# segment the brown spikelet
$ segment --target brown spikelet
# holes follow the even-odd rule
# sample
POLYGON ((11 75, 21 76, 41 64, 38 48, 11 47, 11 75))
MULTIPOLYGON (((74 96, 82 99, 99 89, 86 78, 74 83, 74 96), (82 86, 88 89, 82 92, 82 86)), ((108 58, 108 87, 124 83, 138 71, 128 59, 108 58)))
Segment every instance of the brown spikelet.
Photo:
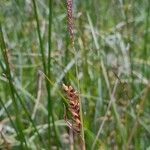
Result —
MULTIPOLYGON (((64 84, 63 83, 63 88, 67 96, 69 107, 70 108, 68 108, 71 113, 72 117, 71 116, 72 123, 67 122, 70 128, 74 129, 72 130, 78 133, 80 133, 81 127, 81 122, 79 112, 80 112, 79 101, 79 96, 77 92, 77 90, 76 92, 72 86, 67 86, 64 84)), ((65 121, 66 119, 66 113, 65 115, 65 121)))
POLYGON ((73 10, 72 12, 73 4, 73 0, 66 0, 67 6, 67 18, 68 32, 69 32, 72 45, 74 44, 74 38, 73 25, 73 10))

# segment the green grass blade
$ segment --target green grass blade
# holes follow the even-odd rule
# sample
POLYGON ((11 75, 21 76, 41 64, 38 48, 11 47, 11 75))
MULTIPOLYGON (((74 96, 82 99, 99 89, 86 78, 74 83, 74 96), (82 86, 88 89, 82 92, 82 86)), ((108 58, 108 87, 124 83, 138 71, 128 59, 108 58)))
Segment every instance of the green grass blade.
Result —
POLYGON ((6 67, 5 74, 7 78, 9 83, 9 87, 11 92, 11 95, 13 102, 14 109, 16 117, 16 123, 18 130, 18 137, 21 143, 21 147, 24 149, 28 149, 28 147, 26 141, 25 136, 22 131, 23 127, 20 119, 21 118, 20 115, 18 107, 17 100, 15 96, 14 88, 12 79, 11 75, 11 71, 10 71, 8 59, 6 49, 6 47, 3 34, 1 24, 0 25, 0 40, 1 48, 2 52, 6 67))

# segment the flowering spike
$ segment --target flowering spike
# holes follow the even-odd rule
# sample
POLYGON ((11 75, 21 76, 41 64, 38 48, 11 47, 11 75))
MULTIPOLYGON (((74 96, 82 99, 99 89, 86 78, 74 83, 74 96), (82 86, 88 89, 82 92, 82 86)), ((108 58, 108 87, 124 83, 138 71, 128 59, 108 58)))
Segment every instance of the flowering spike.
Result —
POLYGON ((69 32, 72 45, 74 45, 74 38, 73 25, 73 10, 72 12, 73 4, 73 0, 67 0, 66 4, 67 2, 67 18, 68 32, 69 32))
MULTIPOLYGON (((68 100, 69 106, 69 111, 71 112, 72 118, 71 117, 72 121, 72 125, 71 123, 69 123, 69 127, 73 129, 73 131, 78 132, 76 133, 80 133, 81 127, 81 122, 79 112, 80 112, 79 101, 79 96, 77 92, 77 90, 76 92, 72 86, 67 86, 64 84, 63 83, 63 88, 66 94, 68 100)), ((65 116, 65 121, 66 119, 66 114, 65 116)))

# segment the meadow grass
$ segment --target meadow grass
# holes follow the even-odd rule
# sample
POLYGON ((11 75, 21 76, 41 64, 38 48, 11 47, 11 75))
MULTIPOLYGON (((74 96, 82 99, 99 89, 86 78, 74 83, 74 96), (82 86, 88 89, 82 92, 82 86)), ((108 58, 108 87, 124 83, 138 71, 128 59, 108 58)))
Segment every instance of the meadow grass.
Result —
MULTIPOLYGON (((72 45, 67 27, 67 10, 66 1, 56 0, 1 0, 0 3, 0 149, 25 150, 30 149, 84 149, 88 150, 107 149, 127 149, 146 150, 150 149, 150 104, 149 100, 150 96, 150 83, 149 81, 150 73, 150 0, 145 0, 127 1, 89 0, 81 1, 73 0, 73 40, 74 44, 72 45), (64 119, 64 103, 67 108, 67 102, 62 86, 63 83, 67 85, 71 85, 75 90, 79 92, 80 114, 82 127, 80 134, 72 133, 64 119), (82 137, 82 143, 85 147, 80 145, 82 137)), ((67 111, 68 118, 70 116, 69 111, 67 111)))

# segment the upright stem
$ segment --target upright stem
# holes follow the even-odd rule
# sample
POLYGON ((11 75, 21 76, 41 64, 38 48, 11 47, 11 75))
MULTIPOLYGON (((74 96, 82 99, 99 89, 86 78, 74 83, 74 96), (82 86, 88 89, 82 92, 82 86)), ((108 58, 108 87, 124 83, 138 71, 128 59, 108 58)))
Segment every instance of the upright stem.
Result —
MULTIPOLYGON (((53 0, 49 0, 49 23, 48 38, 48 69, 47 67, 48 71, 48 78, 51 79, 51 57, 52 41, 51 39, 52 35, 52 16, 53 18, 52 11, 52 7, 53 9, 52 4, 53 0)), ((48 112, 49 120, 48 118, 49 122, 49 127, 50 125, 50 115, 52 118, 52 122, 55 138, 55 140, 57 145, 57 149, 59 149, 59 143, 60 145, 58 138, 55 125, 53 112, 52 109, 53 103, 52 105, 51 92, 51 86, 48 82, 47 80, 47 82, 48 86, 47 84, 48 99, 48 112)), ((50 130, 50 127, 49 128, 50 130)))
POLYGON ((44 52, 43 43, 41 35, 40 27, 39 20, 38 16, 36 3, 35 0, 32 0, 33 4, 33 5, 35 16, 36 21, 37 25, 37 31, 40 45, 40 50, 42 57, 43 68, 45 73, 46 73, 46 68, 45 57, 44 52))
MULTIPOLYGON (((48 75, 47 73, 49 80, 51 77, 51 29, 52 25, 51 27, 52 21, 52 0, 49 0, 49 18, 48 33, 48 69, 47 67, 48 71, 48 75)), ((50 119, 52 113, 51 100, 51 85, 49 84, 47 85, 48 101, 48 129, 49 135, 48 133, 49 137, 49 149, 51 149, 51 136, 50 138, 51 134, 50 119)))
MULTIPOLYGON (((67 0, 67 20, 68 30, 70 37, 71 45, 74 51, 75 61, 76 72, 76 76, 78 81, 78 89, 80 93, 80 89, 79 76, 78 65, 78 61, 77 56, 76 58, 78 52, 76 50, 74 44, 74 39, 73 24, 73 0, 67 0)), ((85 150, 85 146, 84 135, 83 120, 82 111, 82 104, 81 99, 79 96, 80 111, 81 127, 81 134, 83 142, 83 145, 82 150, 85 150)))
MULTIPOLYGON (((47 76, 48 74, 48 78, 50 78, 51 74, 50 69, 51 65, 50 67, 51 59, 51 36, 52 14, 52 0, 49 0, 49 20, 48 39, 49 48, 48 57, 48 64, 46 67, 46 62, 44 53, 43 42, 41 35, 39 20, 38 16, 36 3, 35 0, 32 0, 33 4, 34 10, 37 26, 37 31, 40 45, 40 49, 42 57, 42 60, 44 72, 47 76), (49 68, 46 68, 47 67, 49 68)), ((51 133, 52 131, 50 126, 51 118, 52 120, 52 121, 55 137, 57 144, 57 150, 58 148, 58 137, 57 137, 55 125, 53 112, 52 109, 53 108, 52 105, 51 94, 50 92, 51 88, 47 80, 45 80, 46 84, 46 87, 48 95, 47 102, 48 100, 48 129, 49 145, 49 149, 51 149, 52 143, 51 145, 51 140, 52 136, 51 138, 52 133, 51 133)))

